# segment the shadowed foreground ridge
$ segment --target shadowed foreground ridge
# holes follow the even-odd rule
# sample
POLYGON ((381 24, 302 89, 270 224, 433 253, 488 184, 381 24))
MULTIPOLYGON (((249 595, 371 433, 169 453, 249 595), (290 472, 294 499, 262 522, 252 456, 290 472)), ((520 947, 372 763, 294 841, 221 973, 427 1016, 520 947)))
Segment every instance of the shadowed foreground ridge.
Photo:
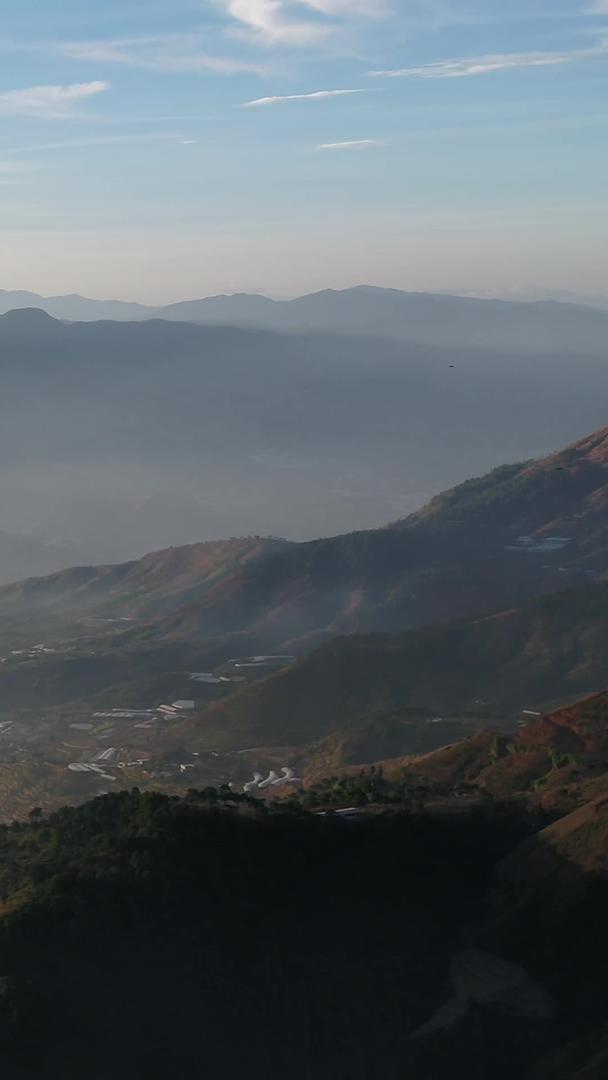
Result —
MULTIPOLYGON (((14 1080, 34 1075, 71 1077, 104 1078, 185 1076, 192 1069, 233 1076, 249 1070, 286 1069, 295 1077, 346 1080, 410 1075, 419 1080, 526 1076, 564 1041, 564 1009, 567 1033, 580 1041, 598 1020, 598 1004, 584 1017, 574 1007, 573 977, 582 974, 597 905, 607 899, 603 875, 564 912, 555 914, 524 958, 495 869, 532 838, 543 823, 536 812, 498 806, 461 818, 436 818, 412 813, 406 805, 349 823, 308 816, 298 809, 265 808, 245 797, 211 791, 189 794, 184 801, 134 791, 104 798, 2 831, 2 965, 3 1057, 14 1080), (582 912, 586 919, 575 951, 565 948, 563 964, 553 947, 555 935, 567 935, 582 912), (111 1038, 98 1040, 100 1021, 111 1038)), ((533 890, 516 912, 518 922, 540 918, 543 909, 533 890)), ((587 973, 577 992, 592 1001, 595 979, 587 973)), ((592 972, 601 967, 602 942, 592 972)))

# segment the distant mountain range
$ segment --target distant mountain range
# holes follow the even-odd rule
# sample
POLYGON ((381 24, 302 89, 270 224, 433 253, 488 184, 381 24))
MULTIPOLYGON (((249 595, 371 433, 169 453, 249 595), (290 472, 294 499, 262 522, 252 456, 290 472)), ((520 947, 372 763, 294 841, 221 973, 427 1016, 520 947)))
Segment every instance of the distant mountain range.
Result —
MULTIPOLYGON (((4 530, 56 547, 57 563, 32 556, 27 573, 36 575, 67 566, 60 553, 67 543, 81 552, 83 562, 119 562, 165 546, 246 534, 273 534, 299 540, 377 526, 417 508, 436 492, 505 461, 538 456, 605 423, 608 371, 604 356, 608 315, 581 309, 460 301, 364 291, 309 299, 316 313, 309 323, 321 326, 320 310, 341 311, 340 319, 327 318, 325 331, 298 333, 164 321, 64 323, 34 309, 0 315, 0 487, 4 530), (404 331, 437 339, 435 345, 397 340, 389 332, 393 315, 404 331), (538 326, 536 353, 524 322, 528 317, 538 326), (417 320, 405 317, 412 304, 427 312, 417 320), (529 341, 525 350, 506 343, 512 338, 529 341), (357 333, 335 333, 336 326, 350 326, 357 333)), ((0 558, 0 583, 23 577, 25 563, 0 558)))
POLYGON ((38 308, 58 319, 78 322, 104 320, 128 321, 157 319, 213 325, 238 326, 293 333, 360 333, 434 346, 469 347, 497 350, 513 349, 531 352, 573 348, 577 352, 604 352, 608 319, 608 301, 605 309, 565 301, 539 300, 492 300, 441 294, 409 293, 398 290, 366 286, 342 290, 326 290, 294 299, 279 301, 253 294, 221 295, 155 307, 116 301, 97 301, 78 296, 44 297, 25 292, 0 292, 0 315, 16 309, 38 308))
POLYGON ((580 305, 597 308, 604 311, 608 311, 608 294, 588 293, 580 293, 575 291, 559 289, 552 290, 531 287, 527 288, 515 288, 499 292, 463 291, 455 290, 456 295, 470 296, 482 299, 501 299, 512 302, 555 302, 572 305, 580 305))
POLYGON ((148 317, 155 310, 141 304, 107 300, 94 300, 75 294, 49 297, 26 291, 14 291, 0 290, 0 316, 13 310, 40 309, 57 319, 72 321, 93 321, 104 319, 129 321, 148 317))

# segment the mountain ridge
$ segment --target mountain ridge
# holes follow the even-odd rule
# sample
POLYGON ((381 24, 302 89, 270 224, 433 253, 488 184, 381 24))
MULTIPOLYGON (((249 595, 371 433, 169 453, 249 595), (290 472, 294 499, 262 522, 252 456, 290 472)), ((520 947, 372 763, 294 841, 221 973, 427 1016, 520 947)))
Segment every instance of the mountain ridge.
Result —
MULTIPOLYGON (((28 293, 15 293, 13 307, 39 307, 58 318, 73 321, 110 318, 122 321, 155 319, 230 325, 290 332, 363 332, 373 336, 389 337, 421 343, 449 345, 450 341, 461 340, 465 346, 481 345, 486 348, 515 347, 529 351, 570 347, 578 351, 591 347, 595 353, 602 351, 602 342, 594 334, 605 335, 608 324, 608 313, 599 308, 547 300, 496 300, 441 293, 412 292, 375 286, 361 285, 343 289, 327 289, 286 300, 275 300, 258 294, 236 293, 176 302, 168 305, 149 306, 118 301, 94 301, 76 295, 63 297, 44 297, 28 293)), ((11 309, 11 293, 0 292, 0 314, 11 309)))
MULTIPOLYGON (((203 746, 272 745, 303 745, 332 734, 355 733, 377 717, 377 739, 380 746, 393 720, 413 711, 421 714, 426 711, 439 718, 493 714, 511 723, 524 708, 540 710, 608 686, 608 633, 606 615, 608 608, 608 585, 603 584, 532 600, 523 607, 457 622, 390 635, 354 635, 332 640, 290 667, 247 686, 188 722, 184 731, 203 746)), ((409 733, 405 729, 403 754, 407 752, 409 733)), ((444 735, 449 739, 450 726, 444 726, 444 735)))
MULTIPOLYGON (((99 597, 99 582, 146 577, 149 566, 170 593, 182 560, 193 576, 181 595, 186 606, 170 605, 160 635, 196 637, 210 618, 217 633, 261 627, 275 635, 277 644, 311 635, 405 629, 506 608, 536 594, 555 592, 608 574, 608 427, 603 429, 537 462, 501 467, 481 479, 468 481, 436 497, 422 510, 384 528, 302 543, 254 538, 189 546, 153 553, 134 563, 92 570, 84 588, 91 587, 94 607, 99 597), (211 589, 201 609, 191 588, 196 587, 198 555, 205 569, 208 560, 225 560, 221 589, 211 589), (232 554, 237 553, 232 580, 226 567, 233 567, 232 554), (249 557, 238 561, 243 550, 249 557)), ((70 608, 70 573, 0 589, 0 615, 39 598, 70 608)), ((79 608, 86 598, 80 578, 73 599, 79 608)), ((121 602, 133 604, 131 583, 121 602)), ((120 588, 111 603, 121 605, 120 588)), ((157 606, 154 613, 162 619, 163 611, 157 606)))

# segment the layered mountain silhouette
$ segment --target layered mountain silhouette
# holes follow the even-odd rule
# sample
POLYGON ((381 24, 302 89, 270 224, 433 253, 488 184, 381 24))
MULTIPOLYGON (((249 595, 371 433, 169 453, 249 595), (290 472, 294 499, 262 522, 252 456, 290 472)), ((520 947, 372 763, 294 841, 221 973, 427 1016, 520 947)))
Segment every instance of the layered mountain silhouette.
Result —
POLYGON ((0 290, 0 315, 14 310, 31 309, 40 309, 57 319, 64 319, 70 321, 95 321, 101 319, 112 319, 129 320, 148 317, 152 309, 140 304, 109 300, 93 300, 76 294, 45 297, 33 292, 18 290, 0 290))
MULTIPOLYGON (((532 352, 519 347, 494 324, 494 307, 479 302, 463 314, 456 300, 425 298, 420 319, 431 335, 425 344, 415 330, 416 319, 404 318, 404 341, 391 332, 371 338, 391 321, 356 322, 368 299, 339 296, 351 313, 341 324, 312 319, 306 332, 163 321, 63 323, 38 310, 21 309, 0 317, 0 364, 3 392, 0 404, 0 485, 4 530, 53 542, 72 541, 90 562, 128 560, 164 546, 245 534, 273 534, 297 540, 375 527, 420 507, 430 495, 511 459, 536 457, 599 426, 608 390, 608 366, 581 327, 570 334, 560 322, 570 309, 499 305, 497 311, 517 335, 526 318, 547 319, 553 330, 532 352), (450 315, 454 305, 462 334, 450 315)), ((0 583, 20 578, 23 566, 0 559, 0 583)), ((54 567, 31 557, 30 575, 66 567, 59 557, 54 567)), ((412 299, 380 295, 390 310, 412 299)), ((590 320, 608 318, 591 311, 590 320)), ((582 308, 575 318, 588 319, 582 308)))
POLYGON ((341 291, 327 290, 288 301, 270 301, 265 298, 245 295, 212 298, 171 305, 158 312, 161 317, 199 322, 226 322, 292 331, 358 332, 378 337, 390 337, 428 345, 523 349, 527 352, 562 349, 566 342, 578 352, 589 349, 602 353, 605 346, 606 313, 592 309, 548 301, 532 303, 480 300, 455 296, 404 292, 397 290, 362 286, 341 291))
POLYGON ((72 321, 93 321, 105 319, 125 321, 156 318, 205 324, 233 325, 291 332, 361 333, 376 337, 392 337, 411 342, 456 347, 511 348, 533 353, 538 350, 573 348, 577 353, 589 351, 604 353, 607 316, 602 309, 570 302, 501 300, 490 300, 442 294, 410 293, 399 290, 367 286, 341 290, 326 290, 289 300, 276 301, 260 295, 245 293, 215 296, 155 307, 109 300, 98 301, 78 296, 44 297, 28 292, 0 292, 0 314, 11 309, 40 308, 56 318, 72 321))

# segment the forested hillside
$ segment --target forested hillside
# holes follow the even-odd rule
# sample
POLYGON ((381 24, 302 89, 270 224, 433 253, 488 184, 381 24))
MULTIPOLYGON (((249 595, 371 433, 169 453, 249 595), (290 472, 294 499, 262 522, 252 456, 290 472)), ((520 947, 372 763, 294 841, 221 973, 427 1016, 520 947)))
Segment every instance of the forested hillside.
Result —
POLYGON ((0 838, 3 1058, 12 1080, 55 1077, 58 1060, 64 1080, 81 1080, 84 1062, 90 1078, 178 1075, 204 1068, 233 1076, 249 1070, 286 1070, 298 1080, 368 1080, 369 1075, 398 1076, 404 1068, 421 1080, 453 1075, 511 1080, 514 1066, 528 1080, 549 1060, 566 1063, 574 1052, 584 1060, 586 1037, 601 1024, 601 961, 594 933, 607 888, 602 874, 576 893, 562 885, 563 906, 541 923, 544 881, 541 875, 514 912, 495 891, 506 889, 529 844, 553 844, 551 832, 536 834, 546 821, 536 813, 497 808, 453 818, 412 815, 407 809, 343 823, 283 809, 267 810, 245 798, 209 791, 179 800, 127 792, 4 830, 0 838), (579 927, 576 950, 568 946, 573 925, 579 927), (113 1038, 98 1039, 100 1020, 113 1038), (555 951, 556 934, 565 944, 555 951))

